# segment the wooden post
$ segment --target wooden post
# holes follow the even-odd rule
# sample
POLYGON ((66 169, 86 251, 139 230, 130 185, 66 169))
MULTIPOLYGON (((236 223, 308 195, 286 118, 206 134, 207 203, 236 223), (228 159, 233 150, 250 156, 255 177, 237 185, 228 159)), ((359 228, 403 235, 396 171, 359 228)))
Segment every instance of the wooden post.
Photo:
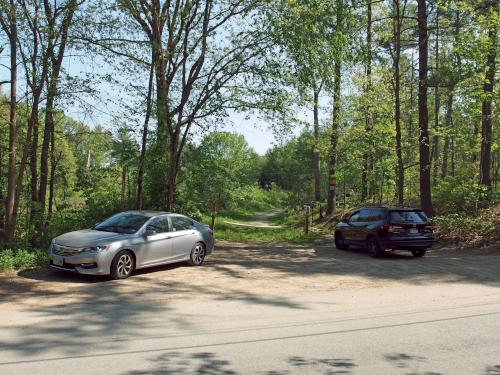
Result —
POLYGON ((305 219, 304 224, 304 233, 307 235, 309 232, 309 226, 310 206, 308 205, 304 205, 305 219))

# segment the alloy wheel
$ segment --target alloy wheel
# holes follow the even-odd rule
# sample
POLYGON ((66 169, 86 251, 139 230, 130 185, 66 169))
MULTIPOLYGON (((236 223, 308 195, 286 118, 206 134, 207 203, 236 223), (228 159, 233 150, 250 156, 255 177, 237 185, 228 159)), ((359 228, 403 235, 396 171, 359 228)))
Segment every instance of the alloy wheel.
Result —
POLYGON ((117 270, 118 276, 123 278, 127 276, 131 273, 133 266, 133 261, 130 255, 131 254, 122 254, 119 259, 117 263, 117 270))
POLYGON ((193 250, 192 258, 193 262, 197 265, 200 265, 203 261, 205 257, 205 250, 202 244, 197 244, 196 245, 193 250))

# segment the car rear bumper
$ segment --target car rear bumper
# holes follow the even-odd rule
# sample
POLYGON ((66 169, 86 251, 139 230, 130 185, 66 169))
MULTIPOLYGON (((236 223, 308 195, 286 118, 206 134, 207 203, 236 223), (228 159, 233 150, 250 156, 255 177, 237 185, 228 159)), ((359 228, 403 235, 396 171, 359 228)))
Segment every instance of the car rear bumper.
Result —
POLYGON ((409 250, 424 249, 431 248, 435 241, 435 239, 431 237, 418 237, 414 238, 396 238, 384 239, 379 242, 384 248, 389 249, 409 250))

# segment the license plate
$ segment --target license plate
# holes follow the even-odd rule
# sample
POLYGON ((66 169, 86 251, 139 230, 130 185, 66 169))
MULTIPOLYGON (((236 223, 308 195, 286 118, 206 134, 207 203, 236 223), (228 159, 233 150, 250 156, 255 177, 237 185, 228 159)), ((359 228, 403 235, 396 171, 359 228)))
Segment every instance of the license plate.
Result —
POLYGON ((54 256, 53 259, 53 264, 57 266, 61 266, 61 268, 64 264, 64 259, 61 257, 54 256))
POLYGON ((418 233, 418 229, 416 228, 411 228, 410 230, 410 234, 416 234, 418 233))

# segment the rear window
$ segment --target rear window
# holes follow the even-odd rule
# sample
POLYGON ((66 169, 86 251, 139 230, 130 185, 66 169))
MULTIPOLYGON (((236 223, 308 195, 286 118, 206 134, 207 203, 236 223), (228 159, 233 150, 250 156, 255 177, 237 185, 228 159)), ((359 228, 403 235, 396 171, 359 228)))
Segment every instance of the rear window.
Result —
POLYGON ((391 211, 390 215, 391 223, 401 223, 424 224, 428 222, 426 215, 421 211, 391 211))

